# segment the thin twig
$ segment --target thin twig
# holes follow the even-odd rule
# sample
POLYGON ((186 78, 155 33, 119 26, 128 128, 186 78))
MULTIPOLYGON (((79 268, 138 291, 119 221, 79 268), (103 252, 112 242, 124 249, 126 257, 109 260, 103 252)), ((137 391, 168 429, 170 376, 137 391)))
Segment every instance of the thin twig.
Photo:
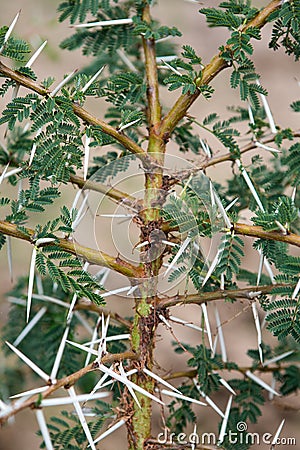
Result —
POLYGON ((248 299, 250 301, 254 301, 256 297, 254 294, 259 292, 259 295, 266 294, 271 294, 275 287, 276 288, 285 286, 287 287, 291 287, 294 285, 284 284, 278 284, 274 285, 257 286, 254 286, 245 288, 228 290, 220 290, 209 292, 200 292, 195 294, 185 295, 176 295, 173 297, 169 297, 164 299, 160 301, 159 305, 162 307, 167 308, 182 304, 200 304, 216 300, 221 300, 227 298, 235 299, 240 298, 248 299))
MULTIPOLYGON (((29 408, 33 409, 38 406, 38 403, 42 400, 50 396, 54 392, 61 388, 68 388, 73 385, 81 378, 89 372, 96 370, 98 370, 98 363, 92 363, 87 366, 59 380, 54 384, 49 386, 47 390, 31 397, 22 403, 18 404, 14 407, 14 405, 10 406, 8 411, 0 417, 0 424, 4 424, 10 417, 25 409, 29 408)), ((138 355, 130 350, 125 352, 116 354, 107 354, 101 359, 102 364, 112 364, 113 362, 127 360, 134 360, 138 359, 138 355)))

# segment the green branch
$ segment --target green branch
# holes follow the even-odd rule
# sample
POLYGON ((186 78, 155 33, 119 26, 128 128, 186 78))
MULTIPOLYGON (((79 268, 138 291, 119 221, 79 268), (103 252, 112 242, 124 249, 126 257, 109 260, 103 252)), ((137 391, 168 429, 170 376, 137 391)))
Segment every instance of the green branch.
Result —
MULTIPOLYGON (((157 132, 160 125, 161 117, 161 106, 159 98, 159 91, 158 76, 156 59, 155 40, 153 39, 146 39, 143 37, 142 39, 145 58, 145 63, 147 83, 148 114, 148 120, 149 128, 150 135, 157 132)), ((146 5, 143 12, 143 20, 148 23, 151 23, 150 6, 146 5)))
POLYGON ((271 294, 274 289, 279 287, 286 286, 288 287, 292 285, 284 284, 275 284, 277 285, 253 286, 245 288, 228 290, 220 290, 209 292, 201 292, 193 294, 187 295, 177 295, 170 297, 164 299, 159 302, 159 306, 165 308, 186 304, 200 304, 223 299, 229 298, 234 300, 240 298, 247 299, 251 301, 259 295, 264 294, 271 294))
POLYGON ((295 246, 300 247, 300 235, 292 233, 284 234, 280 231, 267 231, 262 228, 263 227, 257 226, 238 223, 232 224, 232 230, 237 234, 258 238, 269 240, 273 240, 287 243, 295 246))
MULTIPOLYGON (((43 244, 49 246, 54 245, 60 247, 60 249, 83 259, 83 260, 96 265, 109 268, 117 272, 129 277, 139 278, 143 276, 143 268, 141 267, 134 266, 118 257, 115 258, 103 252, 86 247, 66 238, 59 238, 53 243, 43 244)), ((17 225, 4 221, 0 221, 0 233, 24 240, 33 244, 34 244, 34 230, 26 227, 26 233, 20 230, 17 225)))
MULTIPOLYGON (((99 126, 103 132, 112 137, 126 149, 135 154, 145 162, 149 160, 145 151, 134 141, 128 137, 122 132, 120 132, 109 124, 93 115, 76 103, 73 103, 73 110, 75 114, 85 122, 92 125, 99 126)), ((45 97, 49 96, 51 92, 38 83, 16 71, 9 68, 0 61, 0 73, 13 80, 19 84, 45 97)))
MULTIPOLYGON (((236 371, 244 375, 247 371, 254 372, 269 373, 273 373, 278 371, 283 370, 291 364, 282 364, 274 366, 268 367, 270 366, 261 366, 261 365, 253 367, 254 366, 245 366, 233 367, 229 364, 229 368, 225 362, 222 370, 231 371, 236 371)), ((166 381, 181 378, 187 378, 192 379, 197 376, 197 370, 193 369, 188 371, 182 371, 174 372, 164 378, 166 381)), ((219 367, 215 367, 216 371, 221 369, 219 367)))
MULTIPOLYGON (((161 128, 161 135, 170 135, 180 120, 184 117, 191 106, 200 95, 200 91, 199 89, 193 94, 189 94, 189 93, 181 95, 163 120, 161 128)), ((228 67, 228 63, 222 58, 220 52, 218 55, 214 56, 210 62, 203 68, 201 79, 196 81, 197 87, 209 84, 221 71, 228 67)), ((280 7, 281 1, 277 0, 273 0, 264 8, 251 20, 241 29, 242 33, 251 27, 262 28, 266 23, 270 14, 280 7)), ((225 47, 230 49, 230 45, 225 47)))

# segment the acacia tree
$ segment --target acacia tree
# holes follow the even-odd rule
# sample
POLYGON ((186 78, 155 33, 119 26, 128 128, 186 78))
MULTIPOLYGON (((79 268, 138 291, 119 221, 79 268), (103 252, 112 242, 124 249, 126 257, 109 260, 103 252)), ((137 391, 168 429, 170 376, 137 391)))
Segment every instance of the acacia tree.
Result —
MULTIPOLYGON (((204 8, 200 10, 211 27, 226 27, 230 36, 207 65, 190 45, 185 45, 178 51, 172 40, 181 34, 177 28, 162 26, 152 18, 153 0, 68 0, 59 5, 59 21, 69 20, 76 30, 72 36, 62 42, 61 47, 70 50, 82 49, 83 53, 94 57, 94 62, 78 73, 73 72, 53 88, 54 78, 39 81, 31 66, 45 44, 25 63, 31 50, 26 42, 12 35, 17 16, 10 27, 0 28, 0 71, 3 81, 0 94, 10 98, 0 120, 5 138, 0 150, 2 173, 0 182, 11 184, 11 198, 1 196, 0 244, 6 246, 11 267, 11 238, 27 241, 32 250, 29 275, 20 279, 10 293, 11 309, 4 335, 7 355, 14 353, 24 362, 17 369, 5 368, 1 380, 0 420, 2 424, 20 411, 30 408, 36 411, 44 448, 70 449, 95 448, 99 441, 122 426, 127 427, 128 449, 206 448, 202 441, 181 443, 180 436, 190 422, 197 423, 192 403, 205 403, 220 415, 220 428, 216 433, 220 448, 249 449, 251 442, 238 424, 257 421, 267 397, 292 394, 299 386, 299 369, 296 364, 300 336, 299 313, 299 259, 292 250, 300 247, 298 203, 300 150, 299 131, 276 126, 252 59, 253 47, 251 41, 261 39, 261 29, 270 21, 274 25, 269 47, 274 50, 283 47, 288 55, 298 60, 300 53, 300 2, 274 0, 260 9, 243 0, 223 1, 218 8, 204 8), (217 303, 243 301, 252 309, 257 335, 257 348, 248 352, 253 361, 249 368, 228 360, 217 303), (241 106, 230 109, 230 118, 220 118, 213 112, 204 118, 190 116, 189 109, 193 103, 214 95, 213 81, 225 68, 230 74, 230 89, 240 89, 241 106), (189 367, 175 373, 154 364, 157 333, 164 326, 175 338, 175 353, 187 353, 189 367), (171 442, 163 442, 152 434, 151 424, 153 402, 160 404, 162 421, 174 435, 171 442), (46 425, 43 410, 50 405, 62 405, 68 401, 55 396, 61 388, 66 388, 76 413, 64 411, 46 425), (256 274, 244 268, 244 240, 253 237, 260 263, 256 274), (133 302, 134 317, 122 317, 110 308, 110 296, 118 294, 133 302), (223 184, 206 176, 205 169, 227 161, 233 163, 230 178, 223 184), (173 332, 175 322, 195 329, 198 334, 198 345, 179 342, 173 332), (21 392, 26 365, 44 382, 12 401, 8 396, 21 392), (106 239, 98 235, 104 220, 111 220, 116 254, 111 256, 103 251, 106 239), (71 189, 78 187, 72 206, 62 205, 59 217, 53 216, 48 207, 71 189), (187 321, 172 315, 172 307, 199 305, 199 319, 187 321), (89 97, 105 100, 109 103, 103 120, 84 107, 89 97), (170 110, 163 106, 160 97, 160 85, 167 85, 170 91, 182 90, 170 110), (266 327, 280 341, 272 348, 262 341, 263 327, 258 313, 263 314, 266 327), (222 411, 210 397, 222 389, 229 395, 226 410, 222 411), (105 288, 109 271, 120 276, 121 287, 105 288), (185 157, 172 156, 167 151, 171 141, 185 157), (231 442, 228 430, 240 431, 239 443, 231 442), (117 205, 113 214, 109 214, 107 199, 117 205), (9 68, 4 57, 15 61, 15 69, 9 68), (247 144, 238 128, 247 129, 247 144), (251 221, 240 220, 250 210, 251 221), (270 373, 273 379, 262 380, 263 373, 270 373), (215 315, 215 331, 210 321, 213 310, 215 315), (129 234, 140 237, 130 244, 129 234), (102 391, 106 385, 113 385, 112 391, 102 391), (86 402, 91 400, 94 407, 87 409, 86 402), (207 304, 215 302, 214 310, 207 304)), ((272 438, 274 446, 282 430, 282 422, 272 438)), ((296 112, 300 112, 300 100, 290 106, 296 112)))

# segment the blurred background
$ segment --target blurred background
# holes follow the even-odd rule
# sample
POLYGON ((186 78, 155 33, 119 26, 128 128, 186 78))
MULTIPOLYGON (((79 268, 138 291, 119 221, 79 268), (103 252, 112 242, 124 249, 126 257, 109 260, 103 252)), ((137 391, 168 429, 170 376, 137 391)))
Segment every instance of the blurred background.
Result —
MULTIPOLYGON (((21 15, 15 28, 15 33, 29 41, 34 50, 47 38, 48 44, 33 67, 40 80, 52 75, 59 81, 64 75, 87 64, 89 59, 81 55, 80 50, 71 53, 59 49, 59 43, 72 33, 66 21, 60 25, 57 21, 58 14, 56 10, 60 0, 15 0, 11 2, 0 0, 1 12, 1 26, 10 24, 17 11, 21 8, 21 15)), ((275 53, 267 48, 267 43, 270 36, 270 25, 263 29, 263 41, 254 42, 255 49, 254 58, 263 85, 269 92, 268 100, 276 122, 282 127, 298 128, 297 115, 292 113, 289 107, 290 103, 299 98, 299 63, 295 63, 281 51, 275 53)), ((203 16, 198 13, 199 5, 183 0, 160 0, 158 5, 154 9, 154 16, 160 19, 163 24, 178 27, 184 35, 176 41, 180 44, 191 44, 206 63, 216 54, 218 47, 226 41, 229 32, 221 29, 208 29, 203 16)), ((242 311, 245 305, 237 302, 233 305, 225 304, 221 311, 226 342, 230 358, 246 365, 249 361, 245 351, 249 348, 256 348, 256 333, 251 313, 242 311), (234 321, 225 322, 234 317, 234 321)), ((17 416, 14 423, 0 430, 0 450, 35 450, 39 448, 40 439, 34 435, 38 428, 34 414, 30 410, 17 416)), ((212 112, 216 112, 225 118, 229 116, 225 106, 240 105, 238 92, 227 88, 229 75, 225 71, 212 82, 216 92, 209 102, 202 98, 191 108, 190 113, 200 119, 212 112)), ((298 425, 300 416, 296 413, 272 403, 263 408, 263 419, 249 431, 274 433, 282 419, 286 417, 286 424, 282 435, 300 438, 298 425)), ((183 367, 184 358, 170 361, 170 343, 174 338, 161 327, 156 360, 164 369, 179 370, 183 367)), ((8 305, 4 295, 12 286, 10 279, 5 248, 0 254, 1 273, 0 294, 0 327, 7 321, 8 305)), ((19 241, 13 240, 13 259, 14 279, 21 275, 28 273, 31 251, 30 246, 19 241)), ((198 415, 198 431, 212 432, 217 429, 218 418, 216 413, 195 409, 198 415)), ((99 445, 98 449, 109 449, 113 446, 122 450, 126 449, 126 439, 124 429, 99 445)), ((230 164, 225 163, 209 170, 207 175, 221 183, 231 171, 230 164)), ((200 336, 194 331, 187 332, 180 327, 173 326, 178 339, 195 345, 200 336)), ((258 269, 258 255, 251 250, 251 239, 246 240, 247 268, 258 269)), ((116 297, 109 301, 109 308, 125 314, 130 314, 132 305, 118 302, 116 297)), ((189 318, 201 313, 197 307, 184 307, 179 313, 182 318, 189 318)), ((171 105, 176 94, 163 90, 163 98, 166 106, 171 105)), ((224 410, 227 400, 227 393, 217 394, 217 404, 224 410)), ((76 192, 72 190, 61 200, 70 204, 76 192)), ((154 426, 158 433, 162 427, 158 413, 154 418, 154 426)), ((102 117, 103 113, 94 102, 90 107, 97 116, 102 117)), ((214 0, 202 2, 201 6, 214 6, 220 3, 214 0)), ((255 6, 264 6, 268 1, 254 1, 255 6)), ((273 342, 267 332, 264 338, 267 343, 273 342)), ((297 399, 291 398, 290 405, 297 405, 297 399)), ((5 362, 0 352, 1 366, 5 362)), ((269 448, 263 444, 256 449, 269 448)), ((173 151, 171 143, 169 150, 173 151)))

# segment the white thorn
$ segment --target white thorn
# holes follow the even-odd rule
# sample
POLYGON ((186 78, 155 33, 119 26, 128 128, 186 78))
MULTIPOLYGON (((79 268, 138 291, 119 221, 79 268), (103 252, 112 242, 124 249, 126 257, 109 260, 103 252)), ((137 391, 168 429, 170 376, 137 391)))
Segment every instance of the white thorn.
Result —
MULTIPOLYGON (((33 159, 35 155, 37 146, 35 142, 34 142, 32 146, 32 147, 29 159, 28 165, 31 166, 33 159)), ((41 133, 42 131, 42 128, 39 128, 36 133, 35 136, 36 139, 41 133)))
POLYGON ((252 371, 247 370, 245 373, 246 377, 247 376, 269 392, 270 392, 277 396, 280 396, 280 394, 279 394, 266 383, 251 372, 252 371))
POLYGON ((296 185, 293 189, 291 197, 291 199, 294 203, 295 202, 296 192, 297 192, 297 188, 296 185))
POLYGON ((67 316, 67 323, 70 320, 73 310, 77 300, 77 294, 75 293, 72 298, 72 300, 70 304, 69 309, 67 316))
POLYGON ((210 148, 206 141, 205 141, 200 138, 200 143, 205 154, 210 158, 212 157, 212 153, 210 148))
POLYGON ((19 173, 24 169, 21 168, 14 168, 16 169, 12 169, 11 171, 5 173, 3 177, 3 179, 9 178, 11 176, 15 175, 19 173))
POLYGON ((260 256, 259 267, 257 277, 257 281, 256 285, 258 286, 260 282, 261 278, 262 271, 264 263, 264 256, 262 252, 261 251, 260 256))
POLYGON ((277 220, 274 221, 281 231, 282 231, 283 235, 287 235, 287 229, 277 220))
POLYGON ((159 319, 166 325, 168 329, 172 329, 172 326, 170 324, 165 318, 162 314, 158 314, 159 319))
POLYGON ((76 194, 73 201, 71 208, 71 211, 76 209, 76 207, 80 197, 80 195, 83 195, 83 191, 84 190, 80 189, 76 192, 76 194))
POLYGON ((177 55, 169 55, 167 56, 162 56, 156 57, 156 61, 158 65, 159 64, 163 62, 170 62, 179 58, 178 57, 177 55))
POLYGON ((131 71, 136 72, 138 71, 136 67, 135 67, 131 61, 123 51, 119 49, 117 49, 117 52, 120 57, 122 60, 127 66, 131 71))
POLYGON ((61 361, 65 347, 67 340, 68 334, 70 329, 70 325, 69 323, 66 327, 61 340, 55 359, 50 376, 51 381, 55 380, 58 372, 61 361))
POLYGON ((53 238, 40 238, 35 241, 35 246, 38 247, 43 244, 47 244, 48 243, 53 242, 57 239, 53 238))
POLYGON ((104 268, 102 273, 101 276, 102 274, 101 281, 101 285, 104 286, 105 282, 106 282, 110 272, 110 269, 108 268, 104 268))
POLYGON ((248 108, 248 112, 250 123, 253 125, 255 125, 255 122, 252 109, 249 103, 248 108))
POLYGON ((191 242, 191 238, 189 237, 187 237, 179 249, 177 253, 171 262, 171 263, 163 275, 163 278, 165 278, 167 274, 171 271, 173 267, 176 263, 180 257, 184 252, 190 243, 191 242))
POLYGON ((11 282, 13 282, 13 272, 12 255, 11 240, 11 236, 7 236, 6 239, 7 249, 8 265, 10 277, 11 282))
POLYGON ((220 378, 219 381, 226 389, 234 395, 236 395, 236 393, 226 380, 225 380, 222 378, 220 378))
POLYGON ((260 360, 263 366, 263 359, 262 344, 262 340, 261 327, 256 304, 255 302, 252 302, 251 307, 252 307, 252 311, 255 323, 256 330, 257 332, 257 336, 258 348, 260 360))
POLYGON ((145 373, 160 383, 172 390, 180 394, 180 391, 169 383, 145 367, 144 366, 143 370, 145 373))
POLYGON ((83 178, 85 182, 87 178, 87 177, 89 161, 90 148, 90 144, 91 140, 89 136, 85 135, 84 155, 84 171, 83 178))
MULTIPOLYGON (((130 339, 131 335, 130 333, 126 333, 126 334, 115 335, 106 337, 106 341, 109 342, 117 340, 125 340, 130 339)), ((98 343, 101 342, 102 338, 99 338, 85 343, 82 345, 87 346, 93 344, 93 345, 98 343)))
POLYGON ((60 300, 50 296, 37 294, 33 294, 32 296, 33 298, 41 301, 53 303, 63 307, 69 309, 70 305, 69 303, 64 302, 60 300))
POLYGON ((2 52, 12 32, 19 17, 21 11, 20 9, 11 23, 5 35, 3 44, 1 48, 0 49, 0 53, 2 52))
POLYGON ((29 275, 28 290, 27 301, 26 318, 26 322, 28 322, 30 313, 32 296, 34 280, 35 265, 37 249, 34 246, 32 253, 30 267, 29 275))
POLYGON ((162 63, 166 66, 173 72, 181 77, 182 75, 182 73, 181 73, 176 69, 169 64, 164 60, 162 58, 162 63))
MULTIPOLYGON (((276 284, 274 275, 271 267, 269 262, 265 257, 264 259, 264 265, 267 271, 270 278, 271 278, 271 282, 272 284, 276 284)), ((258 249, 258 251, 260 255, 262 254, 262 250, 260 249, 258 249)))
POLYGON ((112 218, 127 218, 129 219, 135 216, 132 214, 100 214, 101 217, 112 218))
POLYGON ((11 344, 7 341, 6 342, 6 343, 11 350, 21 359, 35 372, 43 379, 47 382, 49 381, 49 376, 41 369, 26 356, 11 344))
POLYGON ((186 321, 177 317, 173 316, 169 316, 169 319, 175 322, 182 324, 182 325, 198 331, 207 333, 207 331, 202 329, 202 328, 197 326, 192 323, 186 321))
POLYGON ((41 387, 33 389, 26 391, 23 392, 9 397, 12 399, 22 397, 28 397, 35 394, 44 392, 45 391, 50 387, 48 386, 44 386, 42 387, 41 387))
MULTIPOLYGON (((163 262, 162 266, 168 268, 170 267, 170 264, 164 263, 163 262)), ((173 269, 175 270, 179 268, 178 267, 177 265, 173 265, 173 269)))
POLYGON ((79 418, 80 422, 88 441, 90 446, 91 446, 92 450, 96 450, 90 430, 87 423, 80 405, 74 388, 75 387, 71 386, 68 391, 73 403, 77 414, 79 418))
POLYGON ((46 45, 47 44, 47 40, 45 41, 44 41, 31 57, 28 61, 25 66, 26 67, 30 68, 42 51, 46 45))
POLYGON ((102 72, 105 66, 102 66, 90 79, 81 90, 82 93, 85 93, 91 85, 98 77, 102 72))
POLYGON ((213 190, 213 194, 215 198, 218 208, 225 222, 228 229, 231 229, 232 225, 230 220, 224 207, 222 203, 220 198, 215 190, 212 188, 213 190))
MULTIPOLYGON (((271 131, 273 134, 277 134, 277 132, 275 124, 270 108, 267 100, 265 95, 261 94, 260 95, 260 96, 262 100, 263 106, 265 110, 270 127, 271 131)), ((257 78, 256 82, 259 86, 261 84, 257 78)))
POLYGON ((98 351, 97 351, 92 348, 90 348, 86 346, 72 341, 66 340, 66 344, 67 343, 71 345, 88 353, 89 354, 93 355, 98 356, 98 351))
POLYGON ((228 422, 230 411, 233 397, 232 394, 229 398, 226 408, 224 417, 221 427, 218 440, 218 444, 221 444, 223 441, 226 434, 226 430, 228 422))
POLYGON ((277 429, 272 441, 271 445, 271 449, 273 449, 273 448, 277 443, 277 441, 279 437, 285 422, 285 419, 283 419, 278 428, 279 429, 277 429))
POLYGON ((225 342, 223 332, 219 312, 216 304, 215 307, 215 312, 216 324, 218 332, 219 339, 220 341, 220 345, 222 360, 223 362, 227 362, 227 354, 225 342))
POLYGON ((131 24, 133 19, 128 18, 126 19, 119 19, 102 21, 85 23, 83 24, 73 25, 70 27, 77 28, 86 28, 99 27, 110 26, 131 24))
MULTIPOLYGON (((136 403, 140 409, 142 409, 141 405, 132 387, 127 385, 127 387, 131 395, 136 403)), ((120 372, 121 376, 127 379, 127 376, 125 372, 123 367, 122 362, 120 362, 119 367, 120 372)))
POLYGON ((127 386, 130 386, 135 390, 148 397, 153 400, 162 405, 164 405, 164 403, 159 399, 139 386, 132 382, 126 378, 126 379, 112 370, 108 368, 102 364, 99 364, 99 369, 104 373, 106 373, 117 380, 123 383, 127 386))
MULTIPOLYGON (((109 376, 108 374, 104 374, 96 384, 93 389, 88 395, 84 403, 85 403, 93 398, 96 391, 103 387, 104 382, 109 376)), ((106 384, 107 386, 107 383, 106 384)))
POLYGON ((248 297, 251 299, 255 299, 255 298, 260 296, 262 293, 262 291, 251 291, 248 293, 248 297))
POLYGON ((184 395, 180 393, 173 392, 163 389, 162 388, 161 393, 168 396, 173 397, 187 401, 193 403, 198 404, 203 406, 207 406, 207 404, 198 400, 192 398, 184 395))
POLYGON ((36 409, 35 411, 40 430, 45 444, 47 450, 53 450, 53 448, 50 436, 45 419, 42 409, 36 409))
POLYGON ((127 296, 131 295, 131 293, 132 295, 134 291, 135 293, 135 291, 138 287, 138 285, 134 285, 136 286, 132 286, 131 289, 129 289, 126 295, 127 296))
POLYGON ((121 125, 118 129, 119 133, 120 132, 129 127, 135 124, 136 123, 137 123, 142 119, 140 118, 137 119, 133 121, 123 125, 121 123, 121 125))
POLYGON ((14 346, 17 347, 27 335, 34 327, 39 321, 43 316, 46 313, 47 309, 46 307, 42 307, 34 316, 28 323, 13 343, 14 346))
MULTIPOLYGON (((128 377, 138 372, 137 369, 131 369, 130 371, 126 372, 126 376, 128 377)), ((108 381, 101 386, 101 388, 103 388, 116 382, 115 381, 113 378, 112 380, 108 381)))
POLYGON ((289 356, 295 352, 292 350, 287 352, 286 352, 280 355, 278 355, 275 357, 265 361, 264 362, 263 366, 267 366, 274 363, 279 361, 289 356))
MULTIPOLYGON (((101 321, 101 317, 99 316, 97 320, 93 331, 92 338, 91 342, 88 343, 89 347, 89 349, 93 349, 94 345, 95 345, 96 339, 98 332, 98 326, 99 326, 101 321)), ((89 364, 91 356, 91 353, 88 353, 86 357, 85 363, 84 365, 85 367, 89 364)))
POLYGON ((98 437, 94 442, 95 443, 97 443, 115 431, 126 423, 124 419, 121 420, 112 426, 98 437))
MULTIPOLYGON (((274 374, 272 374, 271 387, 274 391, 275 390, 276 384, 276 377, 275 379, 274 374)), ((274 395, 273 392, 269 392, 268 395, 269 400, 272 401, 274 399, 274 395)))
MULTIPOLYGON (((73 399, 69 397, 58 397, 56 398, 51 398, 43 399, 41 403, 41 407, 46 407, 64 405, 71 404, 73 403, 73 399)), ((109 392, 102 392, 97 394, 96 394, 90 399, 95 400, 103 398, 106 398, 112 394, 109 392)), ((82 402, 85 402, 89 400, 89 394, 83 394, 81 395, 76 395, 78 402, 84 401, 82 402)))
POLYGON ((225 210, 226 212, 230 210, 239 199, 239 197, 236 198, 225 207, 225 210))
MULTIPOLYGON (((72 225, 73 232, 76 229, 85 215, 87 211, 89 207, 88 205, 87 209, 83 213, 83 209, 84 209, 89 197, 89 190, 88 192, 81 190, 84 198, 78 210, 77 215, 72 225)), ((75 202, 75 199, 74 200, 75 202)))
POLYGON ((204 287, 204 286, 210 277, 211 275, 214 271, 219 261, 220 256, 221 254, 221 250, 219 249, 207 272, 207 273, 202 283, 202 287, 204 287))
POLYGON ((299 278, 296 286, 294 290, 292 295, 292 299, 296 299, 297 296, 299 292, 300 288, 300 278, 299 278))
POLYGON ((203 392, 202 392, 198 383, 196 379, 193 379, 194 384, 196 388, 202 397, 204 398, 208 405, 209 405, 223 418, 225 417, 224 414, 216 404, 211 400, 209 396, 208 396, 203 392))
POLYGON ((202 303, 201 306, 203 312, 205 324, 208 336, 208 338, 211 350, 213 350, 212 336, 211 331, 208 315, 207 309, 207 305, 204 303, 202 303))
POLYGON ((144 241, 136 246, 135 245, 135 249, 138 249, 143 247, 147 245, 150 245, 150 243, 147 239, 146 241, 144 241))
POLYGON ((210 198, 212 207, 214 208, 216 204, 215 197, 213 190, 213 186, 211 180, 209 181, 210 189, 210 198))
POLYGON ((4 167, 4 168, 2 173, 0 177, 0 183, 1 185, 5 177, 5 175, 9 166, 10 162, 4 167))
POLYGON ((57 86, 50 94, 50 97, 54 97, 64 85, 66 85, 78 70, 79 69, 76 69, 73 71, 62 80, 57 86))
POLYGON ((274 153, 282 153, 281 150, 277 149, 274 148, 266 145, 257 141, 255 141, 255 146, 266 150, 274 153))
POLYGON ((30 167, 32 163, 36 152, 36 147, 37 149, 36 143, 33 143, 31 150, 31 151, 30 155, 28 164, 30 167))
POLYGON ((125 292, 131 289, 131 286, 125 286, 127 287, 117 288, 117 289, 106 292, 103 294, 101 294, 102 298, 105 298, 112 295, 115 295, 120 293, 125 292))
POLYGON ((225 276, 223 272, 220 276, 220 289, 223 290, 225 289, 225 276))
POLYGON ((241 171, 242 175, 256 202, 260 209, 260 210, 264 212, 265 210, 252 182, 247 172, 243 166, 242 165, 240 160, 238 159, 237 158, 236 163, 237 165, 241 171))
POLYGON ((102 312, 101 319, 101 339, 98 348, 98 360, 101 361, 102 356, 106 354, 106 340, 108 328, 109 327, 110 317, 108 314, 107 318, 105 323, 104 316, 104 315, 102 312))

